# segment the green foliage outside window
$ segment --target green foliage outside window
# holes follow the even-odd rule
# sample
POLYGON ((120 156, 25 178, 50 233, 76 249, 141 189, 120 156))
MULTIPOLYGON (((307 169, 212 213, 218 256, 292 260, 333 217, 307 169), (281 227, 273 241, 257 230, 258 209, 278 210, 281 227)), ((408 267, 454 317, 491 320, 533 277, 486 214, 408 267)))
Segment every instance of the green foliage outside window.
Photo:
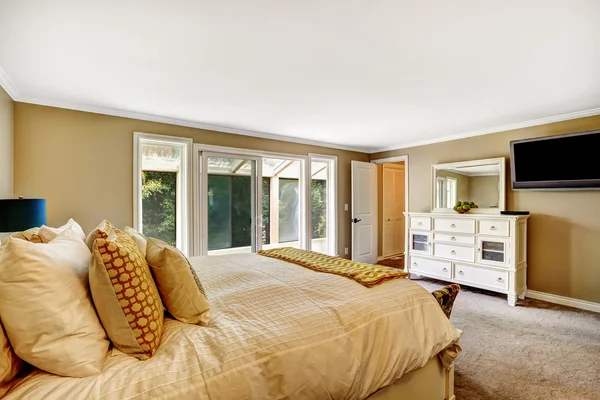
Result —
POLYGON ((177 172, 142 171, 142 217, 143 233, 147 236, 156 238, 164 241, 174 246, 176 245, 176 202, 177 172))
POLYGON ((327 180, 321 180, 313 179, 311 182, 311 215, 312 239, 326 238, 327 234, 327 221, 326 217, 327 211, 327 180))

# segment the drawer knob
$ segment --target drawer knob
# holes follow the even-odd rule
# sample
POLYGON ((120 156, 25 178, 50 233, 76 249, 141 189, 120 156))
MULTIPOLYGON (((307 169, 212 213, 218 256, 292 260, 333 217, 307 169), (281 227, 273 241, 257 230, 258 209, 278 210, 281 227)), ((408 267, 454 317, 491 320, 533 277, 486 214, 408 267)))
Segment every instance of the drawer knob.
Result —
POLYGON ((453 254, 456 254, 456 252, 457 251, 453 250, 452 249, 451 254, 455 255, 453 254))
POLYGON ((495 230, 498 229, 494 226, 491 226, 490 229, 491 230, 495 230))
POLYGON ((413 262, 413 264, 412 265, 416 267, 418 265, 417 262, 413 262))
POLYGON ((443 270, 443 272, 447 272, 449 270, 445 267, 441 270, 443 270))
POLYGON ((481 250, 481 248, 478 248, 477 251, 480 252, 481 250))
POLYGON ((462 270, 457 273, 460 275, 464 275, 464 273, 462 270))
POLYGON ((418 222, 418 225, 423 225, 423 223, 422 222, 418 222))
POLYGON ((455 228, 457 226, 455 224, 451 224, 450 226, 451 228, 455 228))
POLYGON ((503 282, 503 279, 500 277, 498 277, 497 280, 499 282, 503 282))
POLYGON ((452 242, 453 241, 456 241, 456 237, 451 237, 452 242))

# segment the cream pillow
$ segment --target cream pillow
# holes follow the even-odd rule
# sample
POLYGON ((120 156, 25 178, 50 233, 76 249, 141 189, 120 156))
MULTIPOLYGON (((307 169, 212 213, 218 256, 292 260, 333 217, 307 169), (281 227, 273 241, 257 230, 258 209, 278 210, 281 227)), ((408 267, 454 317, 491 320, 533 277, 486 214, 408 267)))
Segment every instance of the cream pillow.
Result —
MULTIPOLYGON (((39 236, 39 232, 40 228, 34 227, 36 228, 31 228, 22 232, 16 232, 9 235, 9 237, 20 239, 35 243, 42 243, 41 239, 39 236)), ((8 241, 8 237, 2 241, 2 245, 5 245, 8 241)))
POLYGON ((146 258, 159 290, 162 300, 170 314, 178 320, 182 322, 193 324, 207 325, 211 322, 208 315, 209 304, 201 284, 195 272, 184 255, 177 249, 158 239, 148 238, 146 258))
POLYGON ((83 230, 79 224, 71 218, 66 224, 58 228, 54 228, 43 225, 39 230, 38 234, 41 239, 42 243, 48 243, 55 238, 61 233, 67 229, 67 228, 72 227, 74 231, 81 240, 85 240, 85 234, 83 230))
POLYGON ((12 379, 16 376, 23 367, 23 362, 15 354, 5 334, 2 324, 0 324, 0 398, 2 398, 5 394, 13 385, 12 379))
POLYGON ((147 240, 145 236, 134 229, 128 226, 124 227, 124 232, 130 237, 131 237, 139 248, 143 255, 146 256, 146 252, 147 240))
POLYGON ((73 227, 69 227, 48 244, 36 244, 16 239, 9 239, 6 245, 0 248, 0 314, 6 333, 15 352, 20 358, 38 368, 54 374, 71 377, 91 376, 100 373, 110 344, 99 320, 88 292, 88 273, 91 254, 73 227))
POLYGON ((115 346, 124 353, 145 360, 153 356, 160 344, 163 326, 164 311, 160 296, 146 261, 136 244, 126 233, 114 229, 116 240, 99 238, 94 241, 89 273, 91 291, 98 314, 109 337, 115 346))
POLYGON ((88 248, 91 250, 95 240, 100 238, 105 239, 115 240, 116 238, 114 228, 110 222, 104 219, 96 228, 89 233, 85 239, 85 242, 88 248))

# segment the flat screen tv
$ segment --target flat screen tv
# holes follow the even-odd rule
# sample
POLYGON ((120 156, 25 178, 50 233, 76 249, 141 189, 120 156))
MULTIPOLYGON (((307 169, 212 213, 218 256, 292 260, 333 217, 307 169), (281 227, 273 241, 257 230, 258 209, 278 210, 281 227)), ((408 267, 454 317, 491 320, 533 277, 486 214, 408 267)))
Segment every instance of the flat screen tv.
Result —
POLYGON ((570 134, 520 140, 510 142, 512 186, 513 189, 553 190, 580 190, 593 189, 600 190, 600 130, 570 134))

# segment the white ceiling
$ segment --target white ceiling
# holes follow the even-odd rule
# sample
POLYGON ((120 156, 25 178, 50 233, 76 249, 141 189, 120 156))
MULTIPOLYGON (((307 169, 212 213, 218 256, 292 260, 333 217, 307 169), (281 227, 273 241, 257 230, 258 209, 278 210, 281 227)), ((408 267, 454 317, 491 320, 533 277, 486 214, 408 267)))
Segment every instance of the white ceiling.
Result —
POLYGON ((317 141, 368 152, 431 142, 600 113, 600 0, 529 0, 485 1, 481 0, 299 1, 264 0, 246 1, 53 0, 0 0, 0 84, 18 101, 22 101, 147 119, 268 137, 280 136, 293 141, 317 141))

